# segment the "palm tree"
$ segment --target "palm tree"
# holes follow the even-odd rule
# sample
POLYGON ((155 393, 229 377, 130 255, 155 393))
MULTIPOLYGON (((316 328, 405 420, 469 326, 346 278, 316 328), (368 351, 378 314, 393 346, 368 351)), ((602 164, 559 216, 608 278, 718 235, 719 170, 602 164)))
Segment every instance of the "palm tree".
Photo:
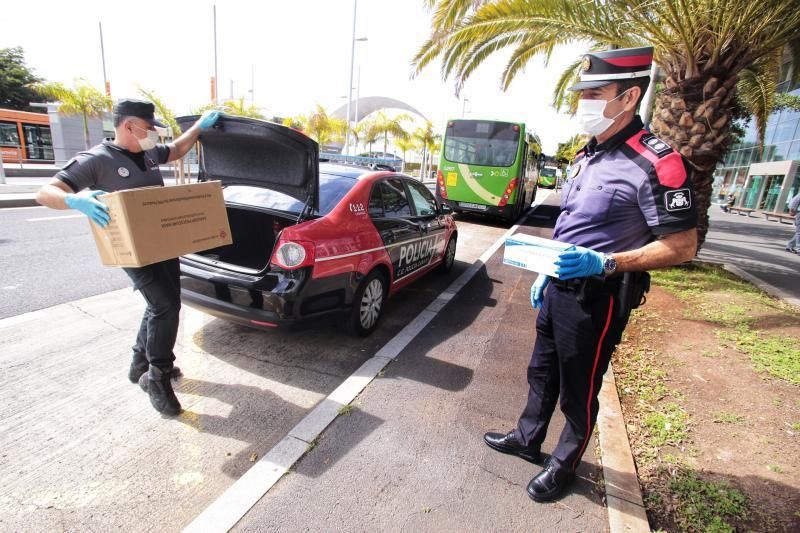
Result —
POLYGON ((260 119, 265 119, 264 115, 260 112, 258 107, 252 104, 246 104, 244 97, 237 99, 233 99, 225 101, 220 104, 211 102, 193 110, 192 113, 198 115, 208 110, 216 109, 230 115, 240 116, 244 117, 260 119))
POLYGON ((405 138, 401 138, 395 139, 394 143, 402 152, 402 162, 400 172, 404 172, 405 168, 405 164, 406 156, 407 151, 411 150, 417 147, 417 142, 412 136, 408 136, 405 138))
MULTIPOLYGON (((514 48, 502 74, 502 87, 507 88, 516 75, 532 58, 542 54, 548 60, 557 45, 584 40, 593 48, 655 46, 654 60, 665 73, 664 88, 656 98, 656 109, 650 129, 687 158, 695 168, 694 182, 699 215, 698 238, 703 243, 708 227, 708 210, 714 170, 726 152, 730 141, 731 119, 736 117, 737 84, 759 65, 777 56, 787 44, 800 40, 800 11, 795 0, 683 0, 679 2, 646 0, 425 0, 434 9, 432 33, 414 58, 417 73, 436 58, 441 56, 443 78, 453 76, 459 90, 478 65, 499 50, 509 47, 514 48)), ((764 69, 762 75, 775 76, 775 69, 764 69)), ((560 85, 566 86, 573 76, 565 75, 560 85)))
POLYGON ((564 161, 570 164, 574 161, 578 151, 589 141, 589 135, 576 134, 564 143, 559 143, 557 152, 554 158, 559 161, 564 161))
POLYGON ((84 133, 84 144, 87 151, 90 147, 90 139, 88 122, 90 117, 102 117, 103 113, 111 107, 111 98, 92 86, 85 79, 77 79, 73 88, 69 88, 60 83, 39 84, 34 86, 37 92, 46 98, 59 102, 58 111, 66 115, 81 115, 83 119, 84 133))
POLYGON ((378 139, 380 133, 374 122, 373 117, 361 119, 354 129, 355 133, 368 148, 368 153, 372 154, 372 146, 378 139))
POLYGON ((433 123, 426 119, 424 126, 419 128, 414 132, 413 136, 417 141, 422 150, 422 160, 420 168, 420 178, 422 181, 429 172, 428 170, 431 166, 431 159, 433 152, 437 150, 440 145, 441 136, 435 133, 433 123))
POLYGON ((386 155, 388 147, 388 136, 391 134, 394 139, 407 139, 409 136, 402 123, 413 120, 408 114, 401 114, 394 117, 390 117, 383 111, 379 111, 371 117, 369 122, 377 137, 383 135, 383 153, 386 155))
POLYGON ((322 105, 317 104, 315 111, 311 114, 298 117, 295 119, 301 124, 303 132, 317 141, 320 146, 343 139, 345 132, 346 124, 344 119, 338 119, 330 116, 322 105))
POLYGON ((154 91, 145 89, 141 87, 137 87, 138 92, 148 101, 152 102, 156 109, 156 113, 170 129, 172 137, 175 138, 181 133, 181 129, 178 125, 174 113, 154 91))

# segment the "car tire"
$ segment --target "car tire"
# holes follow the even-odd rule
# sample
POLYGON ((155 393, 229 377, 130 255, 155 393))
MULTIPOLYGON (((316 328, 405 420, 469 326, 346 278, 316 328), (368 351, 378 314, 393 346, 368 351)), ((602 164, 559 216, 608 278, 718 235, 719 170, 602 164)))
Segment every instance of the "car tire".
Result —
POLYGON ((453 235, 448 242, 447 246, 446 246, 442 260, 439 266, 439 272, 443 274, 449 273, 453 266, 455 258, 457 242, 457 237, 453 235))
POLYGON ((373 270, 362 280, 355 293, 348 319, 348 328, 352 334, 359 336, 367 336, 376 328, 381 316, 387 293, 387 283, 383 275, 378 270, 373 270))

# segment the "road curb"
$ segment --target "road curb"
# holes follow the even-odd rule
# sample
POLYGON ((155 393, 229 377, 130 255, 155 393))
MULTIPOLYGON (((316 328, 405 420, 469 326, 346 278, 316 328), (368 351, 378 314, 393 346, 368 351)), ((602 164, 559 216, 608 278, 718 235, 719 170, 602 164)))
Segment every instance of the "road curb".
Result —
POLYGON ((28 207, 40 206, 32 195, 31 197, 5 198, 0 198, 0 209, 5 208, 28 207))
POLYGON ((621 408, 612 365, 610 365, 604 377, 599 397, 600 405, 597 424, 599 432, 600 446, 610 533, 650 533, 650 528, 643 501, 637 473, 621 408))

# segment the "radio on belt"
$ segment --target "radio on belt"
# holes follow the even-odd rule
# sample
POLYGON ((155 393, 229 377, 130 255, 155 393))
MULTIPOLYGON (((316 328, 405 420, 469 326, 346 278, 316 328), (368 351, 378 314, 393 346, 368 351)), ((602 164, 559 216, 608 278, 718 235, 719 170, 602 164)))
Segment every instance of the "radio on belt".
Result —
POLYGON ((509 265, 529 270, 557 278, 555 262, 559 255, 566 250, 573 249, 575 245, 523 234, 516 234, 506 239, 503 263, 509 265))

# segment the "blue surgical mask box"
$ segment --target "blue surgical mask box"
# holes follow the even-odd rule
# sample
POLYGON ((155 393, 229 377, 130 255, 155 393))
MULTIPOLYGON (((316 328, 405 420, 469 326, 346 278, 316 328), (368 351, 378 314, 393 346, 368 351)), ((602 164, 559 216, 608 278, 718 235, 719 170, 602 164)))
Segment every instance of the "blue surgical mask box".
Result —
POLYGON ((524 234, 518 233, 506 239, 503 261, 504 264, 521 268, 557 278, 555 262, 559 255, 565 250, 574 249, 574 245, 524 234))

